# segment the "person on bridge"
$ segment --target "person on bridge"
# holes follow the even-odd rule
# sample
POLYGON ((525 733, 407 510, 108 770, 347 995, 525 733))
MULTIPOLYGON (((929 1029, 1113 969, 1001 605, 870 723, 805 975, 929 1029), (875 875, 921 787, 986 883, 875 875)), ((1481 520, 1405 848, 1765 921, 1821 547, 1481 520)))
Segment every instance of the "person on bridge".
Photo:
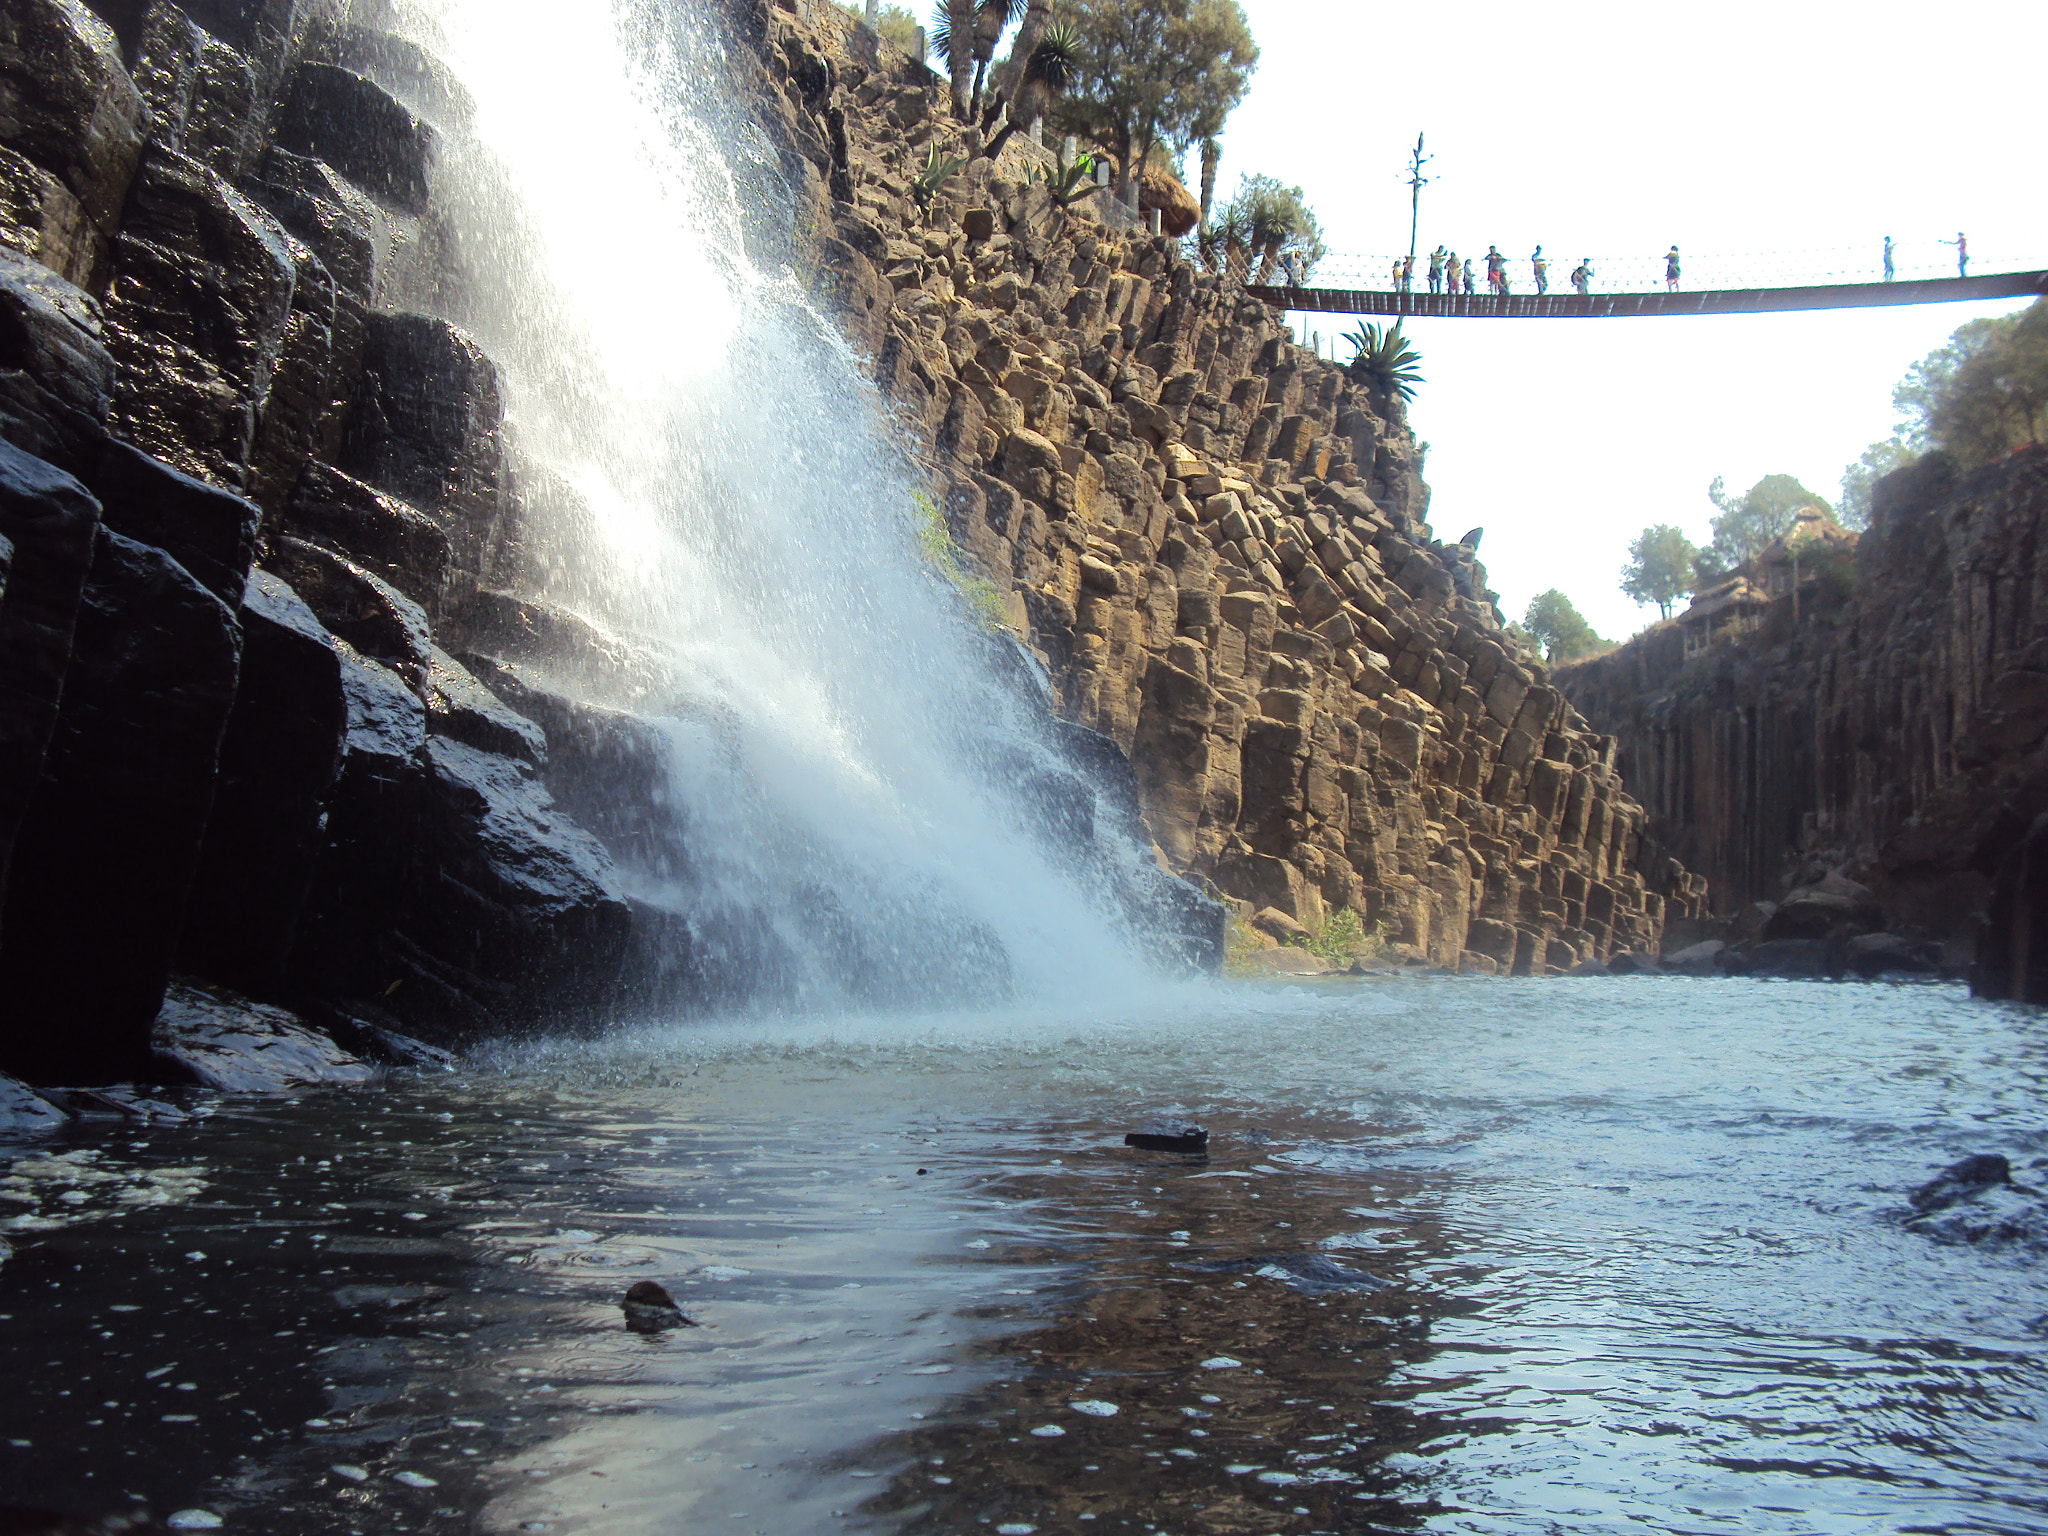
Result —
POLYGON ((1940 242, 1956 246, 1957 251, 1958 273, 1960 277, 1967 277, 1967 268, 1969 256, 1966 235, 1960 232, 1955 240, 1940 242))
POLYGON ((1430 254, 1428 266, 1428 284, 1430 294, 1435 295, 1442 293, 1446 253, 1445 247, 1441 244, 1430 254))
POLYGON ((1540 243, 1535 248, 1531 259, 1535 290, 1539 296, 1547 294, 1548 281, 1547 277, 1548 261, 1544 257, 1540 243))
POLYGON ((1402 260, 1400 276, 1400 291, 1405 294, 1412 293, 1415 262, 1415 256, 1411 253, 1402 260))
POLYGON ((1446 292, 1454 296, 1458 293, 1464 264, 1453 250, 1447 254, 1446 269, 1447 281, 1446 292))
POLYGON ((1400 258, 1395 258, 1392 264, 1391 273, 1391 288, 1395 293, 1401 291, 1403 262, 1400 258))
POLYGON ((1887 283, 1894 281, 1895 275, 1894 248, 1892 237, 1888 235, 1884 237, 1882 261, 1883 281, 1887 283))
POLYGON ((1490 290, 1498 297, 1506 292, 1505 267, 1505 259, 1498 251, 1496 246, 1490 244, 1486 258, 1487 276, 1490 290))
POLYGON ((1665 279, 1668 292, 1674 293, 1679 290, 1681 273, 1679 248, 1675 244, 1668 250, 1665 260, 1665 279))
POLYGON ((1588 295, 1593 270, 1589 258, 1585 258, 1570 274, 1570 281, 1575 291, 1583 297, 1588 295))
POLYGON ((1466 296, 1472 296, 1475 291, 1475 271, 1477 264, 1476 259, 1468 259, 1465 263, 1464 270, 1463 291, 1466 296))

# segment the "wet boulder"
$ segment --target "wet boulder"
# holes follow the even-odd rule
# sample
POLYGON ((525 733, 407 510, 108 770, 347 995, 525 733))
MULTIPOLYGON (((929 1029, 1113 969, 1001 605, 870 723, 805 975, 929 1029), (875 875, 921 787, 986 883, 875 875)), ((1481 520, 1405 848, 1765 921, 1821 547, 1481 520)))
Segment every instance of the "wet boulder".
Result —
POLYGON ((1943 967, 1938 946, 1919 943, 1894 933, 1881 932, 1861 935, 1849 940, 1846 946, 1849 970, 1862 977, 1939 974, 1943 967))
POLYGON ((124 442, 109 437, 101 445, 82 478, 101 503, 104 523, 113 531, 141 543, 161 548, 226 604, 239 604, 253 563, 261 514, 253 502, 190 476, 124 442))
POLYGON ((277 125, 276 141, 288 150, 327 162, 373 195, 404 212, 418 214, 426 210, 435 143, 435 130, 365 75, 327 63, 308 61, 298 67, 277 125))
POLYGON ((147 1037, 172 968, 212 799, 221 739, 235 696, 241 640, 235 614, 164 552, 101 528, 80 605, 56 726, 14 850, 0 939, 0 1064, 33 1081, 105 1083, 133 1075, 147 1063, 147 1037))
POLYGON ((318 461, 308 463, 283 513, 283 527, 297 537, 333 548, 374 573, 431 614, 440 605, 450 560, 449 539, 437 523, 413 506, 318 461))
POLYGON ((0 537, 7 545, 5 584, 0 590, 0 888, 4 888, 14 838, 43 770, 45 754, 55 726, 77 618, 99 524, 99 504, 74 478, 4 442, 0 442, 0 537))
POLYGON ((1872 893, 1864 886, 1833 874, 1818 884, 1793 891, 1768 917, 1759 936, 1766 941, 1845 939, 1881 928, 1884 912, 1872 893))
POLYGON ((1125 1145, 1138 1149, 1190 1153, 1198 1153, 1206 1150, 1209 1138, 1206 1130, 1197 1124, 1176 1119, 1150 1119, 1124 1137, 1125 1145))
POLYGON ((365 655, 395 669, 414 688, 422 687, 431 668, 434 645, 429 621, 422 607, 362 565, 326 549, 295 538, 275 539, 267 564, 291 585, 327 629, 365 655))
MULTIPOLYGON (((0 1075, 0 1138, 53 1130, 67 1123, 70 1116, 14 1078, 0 1075)), ((0 1257, 4 1257, 4 1250, 0 1250, 0 1257)))
POLYGON ((121 44, 112 28, 76 0, 10 0, 0 13, 0 143, 61 179, 99 230, 110 234, 116 228, 143 146, 149 111, 124 65, 121 44))
POLYGON ((339 773, 349 721, 336 642, 287 584, 271 573, 258 571, 248 579, 239 609, 244 648, 235 699, 223 738, 215 807, 207 826, 183 949, 185 964, 195 972, 258 993, 282 988, 325 838, 329 797, 339 773))
POLYGON ((286 1009, 254 1002, 224 989, 179 982, 169 986, 150 1034, 153 1072, 160 1081, 188 1082, 228 1093, 280 1093, 311 1087, 357 1084, 373 1080, 376 1071, 286 1009))
POLYGON ((696 1326, 681 1310, 671 1294, 662 1285, 650 1280, 641 1280, 631 1286, 621 1302, 627 1328, 635 1332, 649 1334, 672 1328, 696 1326))
POLYGON ((327 801, 325 835, 299 939, 292 951, 289 970, 297 988, 334 996, 376 997, 404 978, 393 955, 394 931, 412 890, 426 801, 426 707, 409 685, 393 671, 340 640, 335 644, 346 720, 341 769, 327 801))
POLYGON ((117 244, 106 309, 106 345, 117 366, 113 421, 119 434, 181 470, 217 483, 239 487, 254 443, 258 409, 267 395, 291 311, 296 268, 285 235, 274 219, 208 168, 184 156, 156 150, 139 171, 117 244))
POLYGON ((1722 940, 1705 940, 1663 955, 1661 961, 1662 969, 1690 975, 1707 975, 1718 974, 1722 968, 1722 958, 1729 946, 1722 940))
MULTIPOLYGON (((561 814, 527 764, 447 737, 430 737, 425 748, 427 784, 422 833, 421 885, 406 920, 405 934, 431 964, 415 967, 423 984, 434 980, 461 993, 471 1008, 502 1025, 531 1027, 546 1019, 600 1007, 612 997, 630 937, 631 915, 610 857, 595 838, 561 814)), ((460 1028, 465 1011, 439 1013, 428 1007, 428 1022, 460 1028)), ((412 1020, 411 1001, 401 991, 391 1005, 412 1020)))
POLYGON ((0 246, 0 369, 17 371, 47 396, 91 422, 102 421, 110 410, 115 366, 103 343, 99 308, 88 295, 39 265, 0 246))
POLYGON ((475 341, 449 322, 417 314, 371 314, 366 319, 360 383, 335 463, 343 470, 433 516, 449 536, 454 567, 479 579, 485 574, 500 515, 502 399, 496 367, 475 341))
POLYGON ((459 662, 437 647, 432 650, 424 684, 429 735, 449 738, 486 752, 512 757, 537 770, 547 767, 548 739, 542 728, 506 705, 459 662))

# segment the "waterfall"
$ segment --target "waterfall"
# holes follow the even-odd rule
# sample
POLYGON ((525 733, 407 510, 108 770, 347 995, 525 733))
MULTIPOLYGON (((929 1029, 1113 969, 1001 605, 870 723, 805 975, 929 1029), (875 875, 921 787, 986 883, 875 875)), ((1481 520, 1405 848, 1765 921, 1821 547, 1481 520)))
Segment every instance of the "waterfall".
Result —
POLYGON ((1146 982, 1145 941, 1122 916, 1118 884, 1155 877, 1148 847, 1098 835, 1083 855, 1046 832, 1031 793, 1059 777, 1039 705, 999 673, 998 647, 918 549, 920 474, 860 362, 806 296, 793 198, 759 129, 731 105, 725 40, 701 9, 643 0, 397 0, 381 23, 444 63, 454 85, 412 105, 444 129, 435 192, 439 271, 432 294, 409 299, 469 329, 502 368, 513 470, 526 508, 524 588, 614 631, 632 660, 619 676, 584 680, 587 695, 659 720, 670 754, 676 849, 626 871, 639 897, 687 914, 697 947, 748 973, 746 987, 803 1006, 932 1004, 962 999, 1082 997, 1146 982))

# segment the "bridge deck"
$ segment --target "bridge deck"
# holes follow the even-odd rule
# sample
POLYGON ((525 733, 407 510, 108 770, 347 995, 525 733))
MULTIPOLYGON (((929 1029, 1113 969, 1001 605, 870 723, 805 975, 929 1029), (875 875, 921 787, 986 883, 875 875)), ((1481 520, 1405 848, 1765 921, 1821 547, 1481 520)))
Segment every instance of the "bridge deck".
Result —
POLYGON ((1459 295, 1253 285, 1246 292, 1277 308, 1290 311, 1397 317, 1406 315, 1487 318, 1590 318, 1665 315, 1735 314, 2029 297, 2048 293, 2048 271, 2028 271, 1971 277, 1795 287, 1668 292, 1512 294, 1503 298, 1487 294, 1459 295))

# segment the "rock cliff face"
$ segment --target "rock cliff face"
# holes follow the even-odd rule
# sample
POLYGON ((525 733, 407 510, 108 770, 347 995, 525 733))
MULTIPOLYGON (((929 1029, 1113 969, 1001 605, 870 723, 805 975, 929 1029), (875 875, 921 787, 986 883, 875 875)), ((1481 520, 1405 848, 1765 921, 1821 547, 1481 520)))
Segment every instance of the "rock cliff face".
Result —
POLYGON ((1612 740, 1590 731, 1534 660, 1507 642, 1474 546, 1433 537, 1417 447, 1401 406, 1297 346, 1272 312, 1183 258, 1176 242, 1133 230, 1088 202, 1060 210, 1033 175, 1050 157, 1019 139, 971 166, 923 210, 910 189, 930 147, 963 154, 981 141, 942 113, 938 81, 829 6, 755 11, 778 135, 801 156, 821 273, 910 432, 927 445, 953 536, 998 589, 1053 680, 1062 713, 1107 735, 1131 754, 1147 827, 1170 866, 1203 876, 1249 911, 1271 907, 1313 928, 1333 906, 1351 906, 1414 954, 1451 967, 1541 974, 1629 948, 1656 948, 1666 913, 1694 909, 1701 885, 1656 845, 1614 767, 1612 740))
MULTIPOLYGON (((548 677, 616 670, 619 639, 511 588, 526 564, 525 489, 506 447, 498 367, 443 311, 442 294, 471 279, 432 198, 437 162, 468 130, 464 92, 437 62, 391 32, 378 0, 12 0, 0 14, 0 976, 0 1069, 45 1082, 98 1083, 152 1072, 152 1025, 174 974, 301 1008, 349 1040, 389 1040, 394 1028, 448 1039, 746 996, 773 984, 770 938, 742 912, 720 930, 636 895, 635 870, 675 859, 681 828, 665 794, 665 737, 648 719, 562 692, 548 677)), ((1082 860, 1141 830, 1121 753, 1049 718, 1041 790, 1067 808, 1066 839, 1082 860)), ((1215 965, 1222 912, 1163 871, 1119 869, 1105 879, 1128 917, 1182 963, 1215 965)))
MULTIPOLYGON (((0 1068, 44 1081, 105 1082, 151 1071, 152 1027, 173 977, 296 1007, 350 1040, 463 1036, 774 991, 781 964, 764 923, 656 905, 636 870, 687 866, 687 832, 665 794, 665 737, 646 719, 550 680, 630 670, 634 647, 521 586, 540 560, 493 359, 446 315, 473 274, 434 201, 436 170, 470 131, 464 90, 363 0, 9 0, 0 25, 0 1068)), ((1261 308, 1189 267, 1166 241, 1110 231, 983 161, 924 217, 908 195, 913 155, 942 130, 933 77, 848 32, 734 0, 734 82, 766 131, 758 186, 756 240, 765 252, 809 261, 930 463, 957 541, 998 587, 1038 660, 996 686, 1053 692, 1041 756, 993 791, 1096 871, 1122 917, 1184 963, 1217 963, 1222 911, 1165 870, 1111 863, 1129 838, 1239 897, 1313 921, 1337 901, 1382 919, 1415 954, 1486 969, 1544 970, 1655 940, 1669 903, 1693 902, 1697 887, 1648 840, 1611 760, 1536 666, 1504 643, 1472 548, 1431 538, 1414 442, 1398 410, 1297 349, 1261 308)), ((965 935, 952 947, 985 990, 1003 971, 965 935)))
POLYGON ((2031 830, 2048 807, 2048 569, 2041 558, 2048 514, 2048 455, 2037 447, 1965 476, 1939 455, 1881 481, 1855 558, 1853 590, 1807 606, 1797 625, 1782 600, 1760 629, 1686 660, 1676 626, 1661 626, 1614 653, 1561 674, 1562 687, 1589 717, 1617 732, 1622 764, 1670 844, 1710 879, 1713 910, 1738 917, 1755 902, 1776 902, 1834 869, 1869 887, 1881 908, 1865 921, 1979 957, 1981 987, 1998 995, 2048 996, 2040 968, 2048 949, 2028 928, 2045 920, 2031 830))

